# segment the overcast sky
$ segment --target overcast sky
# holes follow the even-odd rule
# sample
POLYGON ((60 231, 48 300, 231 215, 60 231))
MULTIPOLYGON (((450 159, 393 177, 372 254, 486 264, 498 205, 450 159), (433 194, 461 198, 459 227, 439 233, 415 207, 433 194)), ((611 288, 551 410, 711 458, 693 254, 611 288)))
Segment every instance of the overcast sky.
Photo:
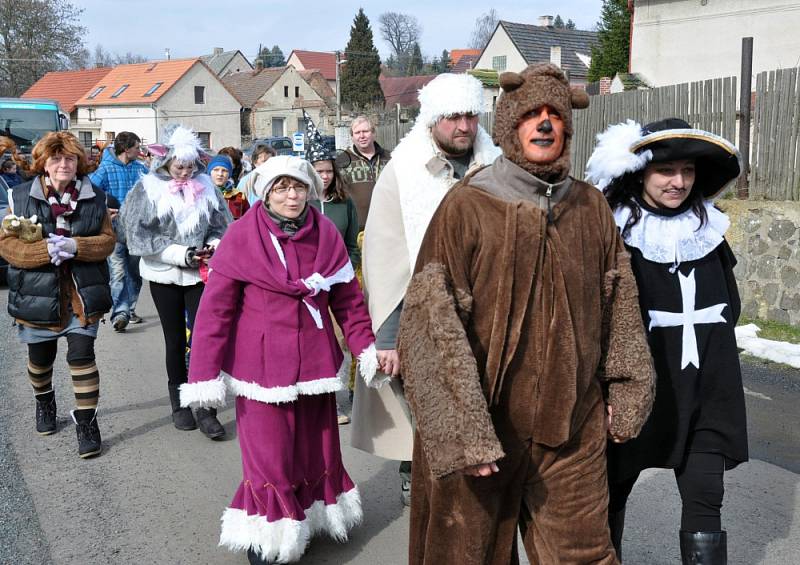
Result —
POLYGON ((132 52, 153 59, 164 58, 164 48, 169 48, 173 58, 197 56, 210 53, 213 47, 222 47, 226 50, 239 49, 252 61, 260 43, 268 46, 279 45, 287 58, 292 49, 331 51, 345 48, 353 18, 362 5, 372 25, 376 47, 384 58, 390 50, 379 36, 378 16, 385 11, 398 11, 417 17, 422 26, 421 48, 425 56, 438 57, 443 49, 466 48, 476 19, 494 6, 501 20, 535 24, 540 15, 561 15, 565 22, 571 18, 579 29, 592 29, 599 18, 602 0, 562 0, 556 1, 496 0, 490 4, 473 0, 448 1, 424 0, 351 2, 338 0, 322 1, 228 0, 212 2, 176 0, 72 0, 73 5, 84 8, 81 21, 87 30, 85 45, 92 52, 97 43, 112 53, 132 52))

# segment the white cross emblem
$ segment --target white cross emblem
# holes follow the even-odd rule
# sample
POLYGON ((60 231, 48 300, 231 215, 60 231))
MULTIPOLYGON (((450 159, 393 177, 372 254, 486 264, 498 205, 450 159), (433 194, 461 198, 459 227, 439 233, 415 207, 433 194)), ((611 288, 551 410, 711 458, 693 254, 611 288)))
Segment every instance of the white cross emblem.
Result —
POLYGON ((650 322, 648 331, 652 331, 653 327, 673 327, 682 326, 682 350, 681 369, 686 368, 690 363, 699 369, 699 357, 694 324, 726 323, 722 313, 727 304, 723 303, 695 311, 696 282, 693 269, 687 277, 678 271, 682 300, 682 312, 669 312, 653 310, 649 310, 650 322))

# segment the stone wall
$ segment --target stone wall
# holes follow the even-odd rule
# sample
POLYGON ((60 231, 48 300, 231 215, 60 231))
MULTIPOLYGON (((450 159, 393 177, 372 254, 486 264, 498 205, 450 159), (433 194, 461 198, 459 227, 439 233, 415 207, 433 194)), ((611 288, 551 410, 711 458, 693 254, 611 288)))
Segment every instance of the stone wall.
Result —
POLYGON ((738 260, 735 271, 742 300, 742 315, 751 318, 765 319, 800 326, 800 202, 777 201, 744 201, 722 199, 717 204, 731 217, 731 228, 726 236, 738 260))

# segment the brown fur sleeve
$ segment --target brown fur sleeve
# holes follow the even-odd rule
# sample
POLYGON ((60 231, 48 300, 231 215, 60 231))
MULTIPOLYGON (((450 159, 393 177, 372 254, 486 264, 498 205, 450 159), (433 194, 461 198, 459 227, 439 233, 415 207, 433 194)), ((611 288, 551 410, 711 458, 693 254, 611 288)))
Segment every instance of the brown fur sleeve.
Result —
POLYGON ((638 302, 638 290, 630 263, 630 257, 624 250, 616 253, 616 267, 606 273, 604 284, 603 329, 603 356, 600 367, 599 377, 609 385, 607 403, 612 407, 613 413, 611 433, 620 438, 629 439, 637 436, 649 415, 655 396, 655 373, 638 302))
MULTIPOLYGON (((401 320, 398 344, 406 395, 415 418, 416 426, 429 467, 433 475, 438 478, 473 465, 493 462, 503 457, 504 453, 495 432, 481 386, 475 358, 471 350, 445 266, 441 263, 429 262, 413 277, 406 294, 401 320)), ((462 299, 459 304, 470 302, 462 299)))
POLYGON ((113 252, 116 240, 110 217, 107 213, 99 233, 93 236, 75 237, 77 245, 76 261, 95 262, 104 260, 113 252))
POLYGON ((31 269, 45 266, 50 263, 50 256, 47 251, 46 240, 43 239, 36 242, 28 243, 19 239, 14 235, 5 234, 0 229, 0 255, 11 265, 17 268, 24 269, 31 269))

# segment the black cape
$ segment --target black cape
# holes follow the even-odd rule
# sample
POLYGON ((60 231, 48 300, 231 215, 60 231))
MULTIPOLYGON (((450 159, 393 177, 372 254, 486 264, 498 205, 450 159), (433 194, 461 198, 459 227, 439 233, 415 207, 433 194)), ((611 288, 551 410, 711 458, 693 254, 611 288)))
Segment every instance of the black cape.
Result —
POLYGON ((655 402, 650 416, 638 437, 623 444, 609 442, 608 455, 609 481, 617 482, 632 478, 646 468, 678 468, 688 452, 710 452, 724 454, 727 470, 748 459, 745 404, 739 359, 734 330, 742 306, 733 272, 736 260, 727 242, 723 241, 715 249, 700 259, 681 263, 676 272, 671 272, 672 265, 646 260, 638 248, 628 247, 632 257, 632 266, 639 288, 640 304, 657 375, 655 402), (722 315, 725 322, 694 324, 699 368, 690 363, 682 369, 683 343, 683 326, 650 328, 650 311, 680 313, 684 310, 678 271, 686 277, 693 276, 696 286, 694 310, 698 310, 723 304, 722 315))

